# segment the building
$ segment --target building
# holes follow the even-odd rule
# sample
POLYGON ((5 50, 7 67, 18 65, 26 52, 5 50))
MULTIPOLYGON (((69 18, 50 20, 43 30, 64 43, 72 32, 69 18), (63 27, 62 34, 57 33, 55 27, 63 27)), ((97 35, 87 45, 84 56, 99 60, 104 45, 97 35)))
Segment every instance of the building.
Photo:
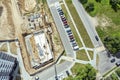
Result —
POLYGON ((15 70, 16 70, 17 64, 17 59, 11 56, 4 52, 0 52, 0 80, 14 80, 12 79, 16 76, 13 75, 15 70))
POLYGON ((35 42, 37 49, 39 57, 41 61, 41 63, 44 63, 52 59, 53 59, 53 54, 50 48, 48 43, 49 43, 47 39, 46 38, 45 33, 41 31, 40 33, 34 35, 35 42))
POLYGON ((33 34, 31 34, 25 37, 26 47, 28 52, 29 60, 30 58, 30 63, 32 68, 37 69, 46 65, 52 62, 53 62, 54 56, 50 46, 51 44, 50 45, 49 41, 46 36, 45 32, 41 30, 41 31, 36 32, 33 34))

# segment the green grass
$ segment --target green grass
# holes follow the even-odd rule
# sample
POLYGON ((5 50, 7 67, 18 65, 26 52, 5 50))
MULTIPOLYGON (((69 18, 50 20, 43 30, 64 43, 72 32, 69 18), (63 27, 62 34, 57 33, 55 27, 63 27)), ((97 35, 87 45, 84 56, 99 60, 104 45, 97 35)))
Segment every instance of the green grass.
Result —
POLYGON ((112 73, 110 76, 112 80, 119 80, 116 74, 112 73))
POLYGON ((88 52, 90 56, 92 60, 94 55, 93 51, 88 51, 88 52))
POLYGON ((115 71, 116 73, 120 78, 120 68, 119 68, 115 71))
POLYGON ((89 61, 89 60, 85 51, 86 50, 80 50, 76 52, 76 55, 77 59, 82 60, 89 61))
POLYGON ((68 14, 68 13, 63 3, 61 6, 66 18, 67 18, 68 24, 69 24, 74 36, 77 43, 79 47, 82 47, 82 44, 77 33, 71 20, 69 15, 68 14))
POLYGON ((79 16, 74 6, 75 5, 73 5, 71 0, 65 0, 69 9, 74 21, 75 21, 76 27, 77 25, 78 30, 81 35, 86 46, 87 47, 91 47, 92 49, 93 45, 87 32, 80 18, 79 17, 79 16))
POLYGON ((99 57, 97 53, 96 62, 97 67, 99 63, 99 57))
POLYGON ((105 36, 109 35, 118 36, 120 37, 120 10, 119 8, 118 12, 116 12, 112 9, 110 3, 109 5, 109 0, 102 0, 101 3, 98 3, 94 0, 88 0, 88 1, 86 5, 85 3, 84 6, 83 4, 84 8, 88 5, 87 4, 92 3, 93 3, 95 7, 94 11, 89 13, 91 16, 95 16, 104 18, 103 15, 104 15, 110 19, 111 21, 112 19, 113 24, 114 24, 116 25, 112 25, 108 27, 105 27, 104 30, 102 26, 100 26, 96 28, 98 33, 102 40, 103 42, 103 38, 104 40, 105 36))
POLYGON ((75 74, 76 74, 76 72, 78 68, 79 67, 83 67, 84 69, 85 65, 83 64, 75 63, 75 64, 71 69, 72 73, 75 74))

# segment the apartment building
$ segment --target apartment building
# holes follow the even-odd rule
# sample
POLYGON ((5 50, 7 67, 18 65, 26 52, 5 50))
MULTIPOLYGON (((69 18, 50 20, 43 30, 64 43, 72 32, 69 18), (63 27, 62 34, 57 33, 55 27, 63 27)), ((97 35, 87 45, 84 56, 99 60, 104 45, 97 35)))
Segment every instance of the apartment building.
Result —
POLYGON ((14 71, 16 70, 17 64, 17 59, 14 57, 13 57, 7 53, 5 52, 0 52, 0 80, 14 80, 12 79, 16 76, 14 76, 14 71))

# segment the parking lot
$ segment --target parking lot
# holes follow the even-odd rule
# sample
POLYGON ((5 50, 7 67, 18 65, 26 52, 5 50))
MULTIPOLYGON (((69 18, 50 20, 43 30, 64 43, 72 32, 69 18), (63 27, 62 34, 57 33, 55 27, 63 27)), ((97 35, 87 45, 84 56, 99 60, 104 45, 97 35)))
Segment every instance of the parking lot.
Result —
POLYGON ((63 11, 62 10, 62 9, 59 3, 56 3, 55 6, 59 15, 65 30, 67 35, 69 38, 69 40, 74 51, 75 49, 75 51, 78 50, 79 50, 79 48, 74 37, 70 27, 69 26, 69 25, 63 11))

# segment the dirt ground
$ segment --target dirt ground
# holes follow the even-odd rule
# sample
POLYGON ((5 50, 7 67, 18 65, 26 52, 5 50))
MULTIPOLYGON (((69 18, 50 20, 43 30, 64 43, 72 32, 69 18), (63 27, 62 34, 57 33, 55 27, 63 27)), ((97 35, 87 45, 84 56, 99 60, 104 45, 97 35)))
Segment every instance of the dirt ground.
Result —
MULTIPOLYGON (((18 8, 19 7, 21 11, 25 12, 25 11, 29 11, 33 9, 34 9, 34 8, 36 4, 35 0, 18 0, 19 2, 19 6, 18 7, 14 4, 16 3, 12 0, 0 0, 0 40, 4 40, 13 39, 17 37, 20 43, 21 50, 21 54, 24 62, 24 65, 28 73, 29 72, 31 74, 35 72, 36 72, 38 71, 30 67, 30 62, 28 54, 26 50, 25 42, 24 41, 23 32, 22 28, 24 28, 24 24, 25 22, 23 20, 23 15, 22 17, 23 13, 21 12, 20 13, 18 8)), ((47 13, 49 21, 52 23, 52 30, 53 28, 52 39, 54 44, 53 45, 55 57, 57 58, 60 54, 64 50, 61 42, 60 37, 55 26, 55 24, 49 11, 48 7, 45 2, 44 8, 45 13, 47 13)), ((14 47, 12 48, 10 48, 13 53, 16 53, 16 50, 12 50, 17 46, 13 43, 10 43, 10 47, 14 47)), ((4 50, 6 50, 6 44, 5 47, 1 48, 4 50)), ((48 64, 50 65, 53 63, 48 64)))
POLYGON ((52 16, 48 8, 48 6, 45 2, 44 5, 44 9, 48 16, 49 20, 50 23, 51 21, 52 25, 53 33, 52 34, 52 38, 54 45, 53 45, 55 57, 57 58, 62 52, 64 50, 60 37, 55 24, 53 20, 52 16))
POLYGON ((0 2, 0 6, 4 8, 2 9, 0 9, 1 10, 0 13, 1 13, 0 20, 0 40, 11 39, 15 38, 15 32, 14 34, 15 30, 12 18, 11 13, 12 15, 11 10, 11 6, 9 0, 1 0, 0 2))
POLYGON ((29 12, 33 10, 36 5, 36 1, 34 0, 18 0, 20 8, 22 12, 26 11, 29 12))

